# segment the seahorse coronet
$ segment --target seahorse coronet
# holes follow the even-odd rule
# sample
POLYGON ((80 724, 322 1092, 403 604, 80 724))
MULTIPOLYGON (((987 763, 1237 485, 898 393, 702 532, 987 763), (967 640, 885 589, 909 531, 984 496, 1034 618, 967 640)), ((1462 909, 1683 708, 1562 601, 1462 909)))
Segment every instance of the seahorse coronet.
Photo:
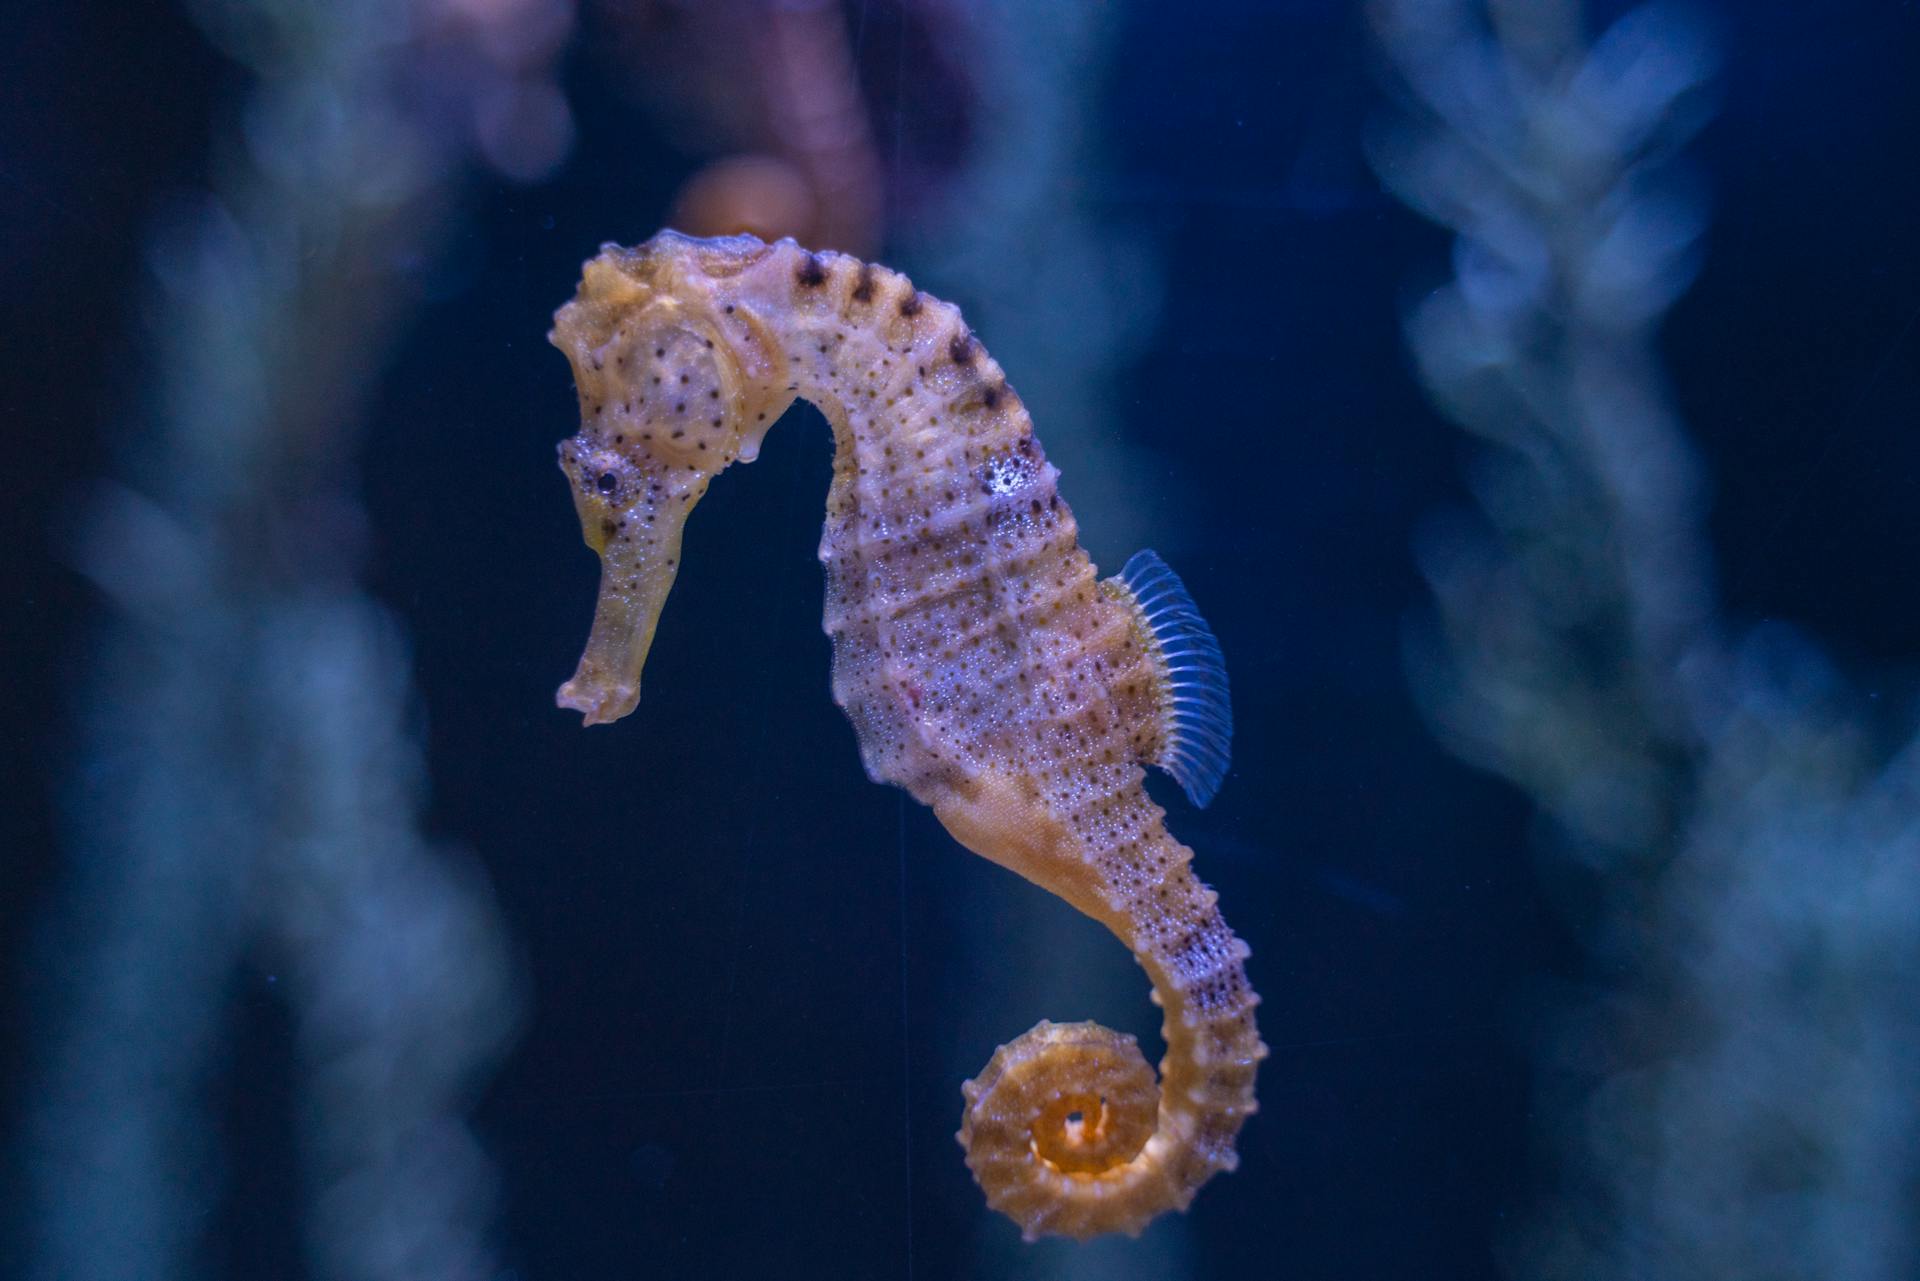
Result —
POLYGON ((1231 1168, 1261 1058, 1244 944, 1231 933, 1143 785, 1145 764, 1162 765, 1202 804, 1225 776, 1232 721, 1220 648, 1176 577, 1148 552, 1117 577, 1099 582, 1024 405, 953 306, 918 291, 900 274, 838 254, 740 236, 703 241, 668 231, 631 250, 610 245, 585 265, 577 296, 558 311, 551 339, 572 362, 583 422, 559 451, 587 543, 603 561, 593 627, 577 671, 556 697, 592 724, 617 720, 638 706, 642 667, 679 566, 684 525, 715 474, 756 456, 762 437, 797 397, 813 402, 832 427, 836 454, 819 554, 827 573, 826 631, 834 638, 833 695, 853 723, 866 771, 927 803, 959 843, 1057 894, 1110 928, 1147 970, 1168 1046, 1157 1081, 1133 1038, 1092 1023, 1042 1023, 997 1050, 964 1092, 959 1142, 990 1206, 1013 1219, 1025 1238, 1137 1233, 1164 1210, 1184 1210, 1214 1172, 1231 1168))

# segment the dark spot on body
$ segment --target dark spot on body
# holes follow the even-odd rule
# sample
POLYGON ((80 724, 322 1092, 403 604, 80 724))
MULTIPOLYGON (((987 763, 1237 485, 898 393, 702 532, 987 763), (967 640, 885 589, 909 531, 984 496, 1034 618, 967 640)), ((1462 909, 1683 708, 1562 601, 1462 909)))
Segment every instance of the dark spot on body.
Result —
POLYGON ((851 293, 852 300, 862 303, 871 302, 874 292, 873 277, 873 266, 869 263, 861 263, 856 283, 851 293))
POLYGON ((808 254, 801 265, 796 276, 797 283, 804 287, 817 287, 825 283, 827 277, 826 272, 817 254, 808 254))
POLYGON ((916 290, 899 303, 899 314, 904 317, 912 317, 916 315, 923 309, 924 303, 922 294, 916 290))
POLYGON ((971 364, 975 354, 976 345, 971 334, 963 331, 955 336, 949 343, 948 354, 954 364, 964 366, 971 364))

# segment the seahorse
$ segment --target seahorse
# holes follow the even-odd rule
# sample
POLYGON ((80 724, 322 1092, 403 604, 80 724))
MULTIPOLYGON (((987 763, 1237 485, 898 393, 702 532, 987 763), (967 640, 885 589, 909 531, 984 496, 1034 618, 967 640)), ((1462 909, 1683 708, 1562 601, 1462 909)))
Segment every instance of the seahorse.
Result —
POLYGON ((879 265, 743 236, 699 240, 665 230, 638 248, 603 247, 549 335, 573 364, 582 429, 558 448, 587 543, 603 562, 591 633, 576 673, 556 699, 598 725, 633 712, 663 603, 679 570, 684 523, 718 471, 755 458, 768 429, 798 397, 815 404, 833 430, 835 453, 822 541, 834 697, 852 722, 866 772, 927 804, 958 843, 1046 888, 1105 925, 1134 952, 1163 1011, 1166 1049, 1158 1085, 1134 1039, 1091 1022, 1041 1024, 999 1049, 964 1090, 960 1144, 989 1205, 1011 1217, 1026 1238, 1137 1233, 1163 1210, 1185 1210, 1212 1173, 1237 1166, 1236 1135, 1252 1112, 1261 1044, 1244 963, 1250 951, 1229 929, 1144 786, 1144 763, 1166 768, 1197 804, 1209 801, 1226 774, 1232 722, 1221 650, 1178 579, 1151 551, 1137 554, 1117 577, 1099 581, 1022 402, 954 308, 879 265))

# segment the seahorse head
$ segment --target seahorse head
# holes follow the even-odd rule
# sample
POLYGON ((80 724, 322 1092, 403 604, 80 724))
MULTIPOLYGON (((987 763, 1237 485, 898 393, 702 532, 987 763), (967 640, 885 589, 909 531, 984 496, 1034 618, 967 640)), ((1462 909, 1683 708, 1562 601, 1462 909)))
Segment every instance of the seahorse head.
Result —
POLYGON ((683 524, 713 475, 736 460, 752 461, 767 428, 791 400, 784 353, 749 306, 734 301, 733 280, 771 250, 753 237, 698 241, 665 231, 635 250, 609 246, 585 265, 577 296, 557 312, 550 340, 566 354, 573 367, 580 403, 582 429, 558 448, 586 541, 602 558, 602 580, 592 633, 576 674, 559 692, 558 704, 584 712, 588 725, 616 720, 637 706, 640 676, 662 606, 677 573, 683 524))

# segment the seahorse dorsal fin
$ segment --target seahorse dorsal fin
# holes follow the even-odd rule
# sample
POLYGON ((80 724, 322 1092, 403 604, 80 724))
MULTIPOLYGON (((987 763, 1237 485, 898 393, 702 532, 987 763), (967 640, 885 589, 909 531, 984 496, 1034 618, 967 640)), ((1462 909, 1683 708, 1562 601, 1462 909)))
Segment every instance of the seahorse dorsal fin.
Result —
POLYGON ((1163 730, 1154 763, 1172 776, 1195 805, 1205 807, 1217 792, 1229 767, 1232 727, 1228 677, 1221 648, 1181 580, 1153 550, 1142 550, 1129 559, 1118 577, 1132 595, 1155 648, 1161 674, 1163 730))

